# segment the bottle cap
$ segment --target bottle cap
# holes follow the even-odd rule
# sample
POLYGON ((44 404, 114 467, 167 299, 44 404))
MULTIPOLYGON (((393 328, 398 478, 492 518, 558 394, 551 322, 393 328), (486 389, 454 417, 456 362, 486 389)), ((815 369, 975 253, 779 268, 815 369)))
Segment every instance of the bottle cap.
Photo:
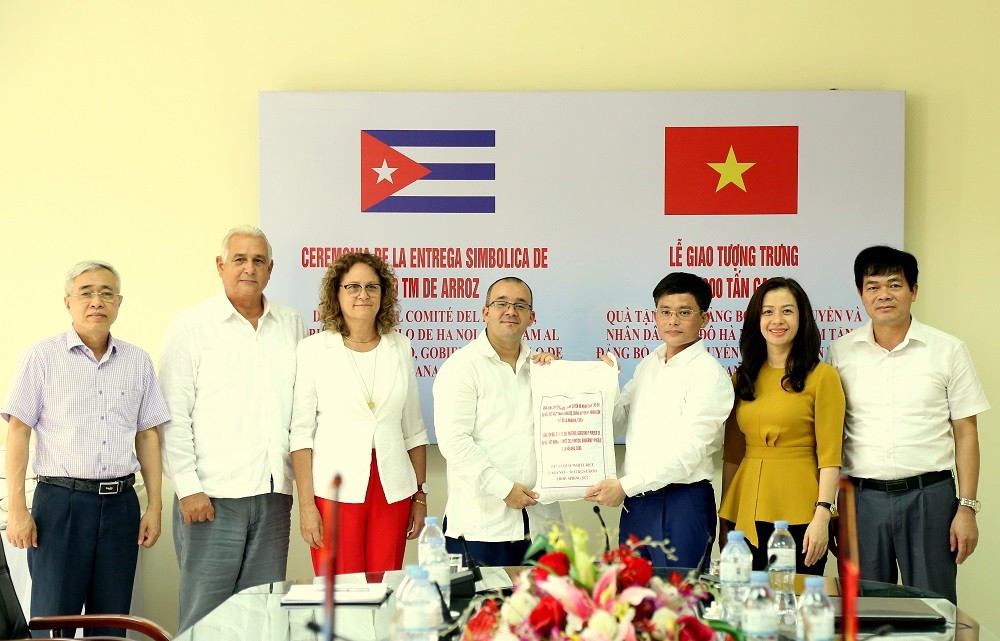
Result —
POLYGON ((787 530, 789 525, 788 520, 777 520, 774 524, 775 530, 787 530))
POLYGON ((727 541, 731 542, 734 541, 742 541, 744 538, 744 532, 739 530, 732 530, 727 533, 727 541))
POLYGON ((435 526, 439 525, 437 516, 427 516, 425 519, 425 526, 435 526))
POLYGON ((765 571, 752 571, 751 574, 751 585, 767 585, 769 582, 769 573, 765 571))
POLYGON ((811 576, 805 578, 805 588, 823 588, 824 582, 823 577, 817 576, 811 576))

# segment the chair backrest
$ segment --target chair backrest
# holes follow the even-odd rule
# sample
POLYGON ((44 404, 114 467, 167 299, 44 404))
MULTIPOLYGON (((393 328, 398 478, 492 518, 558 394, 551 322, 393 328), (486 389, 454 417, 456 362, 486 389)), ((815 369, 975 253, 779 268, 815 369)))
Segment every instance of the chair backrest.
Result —
POLYGON ((3 545, 0 543, 0 639, 19 639, 30 637, 30 632, 21 605, 17 596, 9 570, 3 545))

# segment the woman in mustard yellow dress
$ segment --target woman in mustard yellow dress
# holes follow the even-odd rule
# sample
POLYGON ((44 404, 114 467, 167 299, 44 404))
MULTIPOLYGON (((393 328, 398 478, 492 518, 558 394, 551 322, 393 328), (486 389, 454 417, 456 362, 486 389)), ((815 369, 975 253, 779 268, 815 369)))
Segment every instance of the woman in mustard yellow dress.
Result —
POLYGON ((797 573, 822 575, 827 558, 828 532, 841 464, 845 399, 839 376, 832 367, 820 361, 820 335, 807 294, 794 279, 771 278, 758 288, 748 304, 740 341, 742 360, 734 375, 736 402, 725 431, 722 504, 719 513, 723 540, 728 529, 743 529, 754 556, 753 568, 760 571, 767 566, 767 542, 777 520, 787 520, 797 547, 797 573))

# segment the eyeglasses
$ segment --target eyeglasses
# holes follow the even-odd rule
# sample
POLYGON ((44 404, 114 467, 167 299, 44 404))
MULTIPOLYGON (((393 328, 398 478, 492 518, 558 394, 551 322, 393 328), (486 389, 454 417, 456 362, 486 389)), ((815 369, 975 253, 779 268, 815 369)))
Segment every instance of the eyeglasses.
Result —
POLYGON ((99 297, 101 301, 108 303, 117 301, 120 297, 120 295, 109 291, 99 291, 87 292, 76 294, 69 294, 70 297, 89 302, 95 296, 99 297))
POLYGON ((699 311, 688 308, 684 308, 677 310, 673 310, 665 308, 663 309, 657 309, 656 312, 658 316, 669 319, 670 317, 675 316, 681 320, 686 320, 691 319, 699 311))
POLYGON ((351 283, 340 286, 351 296, 359 296, 362 289, 370 296, 374 296, 379 294, 381 290, 381 285, 373 283, 363 286, 357 283, 351 283))
POLYGON ((496 300, 486 305, 501 311, 507 310, 509 307, 513 307, 516 312, 521 313, 532 311, 532 307, 530 304, 522 303, 514 303, 503 300, 496 300))

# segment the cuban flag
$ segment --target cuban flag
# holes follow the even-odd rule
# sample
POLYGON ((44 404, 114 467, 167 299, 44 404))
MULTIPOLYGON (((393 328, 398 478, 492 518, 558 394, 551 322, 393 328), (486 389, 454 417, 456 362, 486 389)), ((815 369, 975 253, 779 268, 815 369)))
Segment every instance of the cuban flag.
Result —
POLYGON ((493 161, 495 146, 495 130, 362 130, 361 135, 361 208, 364 213, 464 213, 495 214, 495 165, 493 161))

